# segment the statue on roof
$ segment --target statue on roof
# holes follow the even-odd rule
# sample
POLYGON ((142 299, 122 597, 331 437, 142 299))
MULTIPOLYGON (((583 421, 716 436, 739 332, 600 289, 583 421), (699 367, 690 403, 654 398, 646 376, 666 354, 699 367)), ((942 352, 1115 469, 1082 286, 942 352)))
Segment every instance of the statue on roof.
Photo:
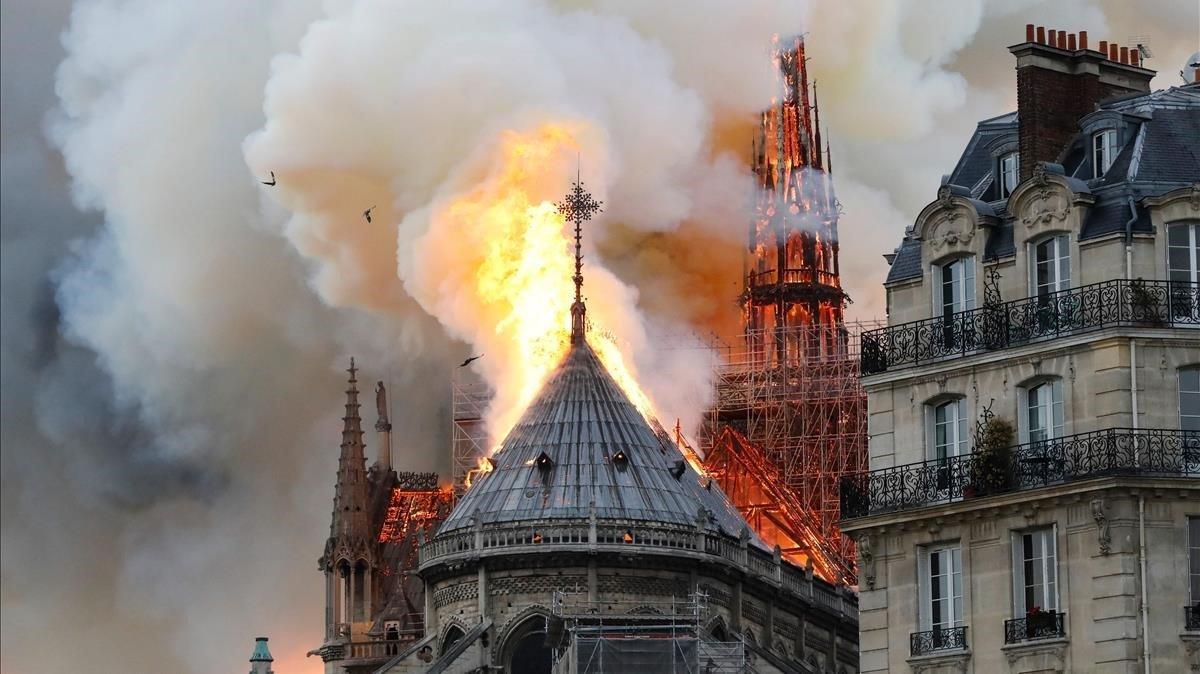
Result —
POLYGON ((380 423, 385 423, 388 421, 386 396, 386 390, 382 381, 378 381, 375 392, 376 394, 376 403, 378 418, 380 423))

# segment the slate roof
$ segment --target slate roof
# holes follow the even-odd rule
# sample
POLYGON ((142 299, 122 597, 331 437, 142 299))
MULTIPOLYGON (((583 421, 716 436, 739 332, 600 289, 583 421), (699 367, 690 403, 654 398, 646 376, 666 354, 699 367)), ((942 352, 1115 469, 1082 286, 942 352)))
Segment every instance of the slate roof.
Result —
MULTIPOLYGON (((1081 132, 1064 147, 1061 157, 1065 170, 1053 165, 1048 166, 1063 173, 1074 191, 1091 193, 1096 197, 1082 228, 1079 239, 1084 240, 1124 231, 1130 218, 1129 199, 1133 197, 1137 214, 1132 226, 1133 232, 1151 232, 1153 228, 1147 212, 1139 203, 1145 197, 1164 193, 1200 181, 1200 84, 1188 85, 1112 99, 1100 105, 1099 109, 1120 112, 1131 129, 1130 137, 1104 176, 1095 180, 1085 181, 1072 176, 1088 167, 1089 139, 1081 132)), ((981 121, 948 180, 956 191, 969 190, 973 199, 986 198, 991 182, 986 174, 995 169, 989 145, 1005 134, 1017 134, 1016 112, 981 121)), ((920 277, 922 273, 920 242, 912 238, 909 231, 901 242, 885 282, 893 283, 920 277)), ((1013 255, 1013 218, 1004 211, 1005 202, 994 202, 1001 224, 989 228, 984 260, 994 260, 1013 255)))
MULTIPOLYGON (((492 458, 495 469, 478 477, 443 524, 438 534, 471 526, 476 515, 485 523, 551 519, 587 519, 593 506, 597 517, 693 525, 701 506, 710 511, 707 527, 737 537, 747 525, 716 484, 695 473, 672 442, 656 433, 609 374, 585 339, 578 339, 492 458), (544 453, 552 465, 545 471, 536 464, 544 453), (683 474, 677 480, 671 472, 683 460, 683 474), (623 451, 625 461, 613 459, 623 451)), ((751 532, 751 541, 761 544, 751 532)))

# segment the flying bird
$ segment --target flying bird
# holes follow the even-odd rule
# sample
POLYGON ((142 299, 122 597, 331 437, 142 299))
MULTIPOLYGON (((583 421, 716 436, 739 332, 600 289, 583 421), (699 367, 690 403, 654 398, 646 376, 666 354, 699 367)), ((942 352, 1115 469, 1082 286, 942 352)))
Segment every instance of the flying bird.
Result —
POLYGON ((367 222, 370 223, 372 222, 371 211, 377 206, 373 206, 363 211, 363 215, 367 222))
POLYGON ((464 367, 468 365, 472 362, 482 357, 485 354, 481 354, 477 356, 473 356, 469 357, 462 362, 459 367, 464 367))
POLYGON ((261 181, 263 185, 270 186, 275 186, 277 182, 273 171, 270 172, 271 180, 269 181, 261 181))

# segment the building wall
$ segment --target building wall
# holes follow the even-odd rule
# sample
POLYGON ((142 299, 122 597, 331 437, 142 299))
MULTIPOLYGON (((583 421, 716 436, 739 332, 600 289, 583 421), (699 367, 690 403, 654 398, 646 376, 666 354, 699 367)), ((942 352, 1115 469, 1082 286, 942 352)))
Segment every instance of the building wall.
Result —
POLYGON ((917 552, 920 546, 958 541, 962 551, 964 624, 968 626, 968 656, 961 659, 968 672, 1094 671, 1101 672, 1141 672, 1141 650, 1138 494, 1145 495, 1145 512, 1151 665, 1154 672, 1183 672, 1185 661, 1200 666, 1195 654, 1188 655, 1181 637, 1188 586, 1186 546, 1179 541, 1188 516, 1200 516, 1200 484, 1184 488, 1137 489, 1110 486, 1078 492, 1069 487, 1023 494, 1015 502, 994 506, 982 519, 968 507, 945 507, 918 514, 911 522, 873 534, 875 584, 860 591, 861 671, 921 671, 921 659, 910 656, 909 635, 917 630, 917 552), (1059 610, 1065 611, 1066 638, 1005 646, 1003 622, 1013 617, 1012 533, 1052 525, 1056 527, 1059 610), (1101 501, 1107 518, 1108 552, 1101 550, 1104 527, 1094 516, 1092 502, 1101 501))
POLYGON ((688 594, 698 588, 709 594, 709 609, 703 625, 710 629, 719 622, 730 634, 736 632, 787 659, 814 662, 829 672, 857 672, 857 649, 855 628, 842 626, 836 640, 828 617, 781 592, 765 592, 728 576, 717 576, 682 570, 604 566, 593 567, 565 565, 551 569, 489 570, 482 582, 487 589, 487 602, 481 605, 479 598, 480 575, 476 572, 438 580, 426 588, 432 592, 430 630, 442 635, 453 625, 465 631, 478 622, 481 609, 494 621, 488 646, 476 652, 487 661, 500 665, 509 635, 530 616, 550 614, 554 591, 589 592, 589 572, 594 579, 593 594, 600 601, 637 613, 639 605, 659 605, 674 598, 685 604, 688 594))
MULTIPOLYGON (((1144 637, 1149 634, 1150 665, 1155 673, 1200 669, 1200 634, 1184 634, 1184 606, 1188 600, 1187 517, 1200 517, 1200 479, 1108 477, 924 506, 842 521, 843 527, 860 541, 860 663, 862 672, 1141 672, 1144 637), (1056 533, 1059 607, 1065 613, 1066 637, 1005 645, 1004 624, 1015 614, 1013 533, 1052 524, 1056 533), (918 559, 922 546, 955 541, 960 543, 967 649, 914 658, 910 653, 910 635, 920 630, 918 559), (1146 529, 1146 573, 1142 572, 1139 551, 1142 518, 1146 529), (1148 599, 1146 627, 1140 614, 1143 581, 1148 599)), ((929 458, 927 403, 948 395, 965 398, 969 433, 985 407, 1019 428, 1022 385, 1041 377, 1062 377, 1065 435, 1112 428, 1179 429, 1178 368, 1200 363, 1200 329, 1177 327, 1111 327, 1090 332, 1049 337, 1019 346, 954 357, 913 367, 901 366, 863 378, 868 397, 870 470, 924 461, 929 458), (1131 367, 1136 359, 1137 419, 1133 414, 1131 367)), ((932 264, 966 254, 976 255, 976 307, 983 306, 985 267, 998 268, 1003 301, 1030 297, 1028 242, 1057 231, 1071 234, 1071 287, 1120 278, 1167 279, 1165 225, 1200 218, 1200 201, 1183 190, 1145 201, 1156 233, 1133 236, 1127 273, 1124 233, 1079 243, 1078 235, 1093 198, 1062 176, 1044 175, 1020 184, 1007 205, 1013 217, 1015 255, 987 265, 981 263, 992 221, 979 213, 984 206, 946 191, 919 216, 913 232, 921 240, 923 276, 888 286, 891 326, 934 317, 932 264)))

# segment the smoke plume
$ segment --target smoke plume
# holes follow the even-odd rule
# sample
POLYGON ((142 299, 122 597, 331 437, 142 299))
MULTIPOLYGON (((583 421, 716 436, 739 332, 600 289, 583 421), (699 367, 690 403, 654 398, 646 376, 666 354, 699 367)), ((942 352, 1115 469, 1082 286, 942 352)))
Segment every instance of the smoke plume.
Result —
MULTIPOLYGON (((315 563, 328 523, 347 358, 356 354, 365 379, 389 381, 400 468, 446 471, 449 375, 464 355, 485 353, 473 366, 491 382, 513 381, 511 317, 520 295, 484 302, 475 272, 494 254, 511 263, 523 246, 501 246, 484 216, 500 196, 520 195, 532 209, 562 197, 576 168, 606 210, 586 227, 584 278, 590 316, 607 330, 665 422, 695 423, 708 391, 707 353, 674 346, 691 331, 732 334, 750 192, 745 173, 749 118, 771 98, 770 35, 805 32, 833 150, 844 280, 860 317, 882 316, 882 259, 951 167, 976 120, 1006 112, 1015 103, 1007 44, 1020 41, 1027 20, 1112 37, 1152 35, 1163 87, 1194 46, 1175 26, 1196 26, 1196 7, 1144 2, 1136 14, 1120 3, 1030 1, 1026 3, 772 2, 505 1, 420 3, 391 0, 81 0, 73 4, 4 2, 3 229, 3 571, 0 669, 10 673, 76 671, 85 656, 90 672, 243 670, 255 635, 269 634, 279 674, 321 670, 304 652, 320 644, 323 594, 315 563), (499 189, 513 164, 512 139, 537 139, 550 127, 568 132, 509 191, 499 189)), ((557 248, 541 272, 561 277, 570 235, 560 230, 537 241, 557 248)), ((555 317, 574 289, 562 278, 546 308, 555 317)))

